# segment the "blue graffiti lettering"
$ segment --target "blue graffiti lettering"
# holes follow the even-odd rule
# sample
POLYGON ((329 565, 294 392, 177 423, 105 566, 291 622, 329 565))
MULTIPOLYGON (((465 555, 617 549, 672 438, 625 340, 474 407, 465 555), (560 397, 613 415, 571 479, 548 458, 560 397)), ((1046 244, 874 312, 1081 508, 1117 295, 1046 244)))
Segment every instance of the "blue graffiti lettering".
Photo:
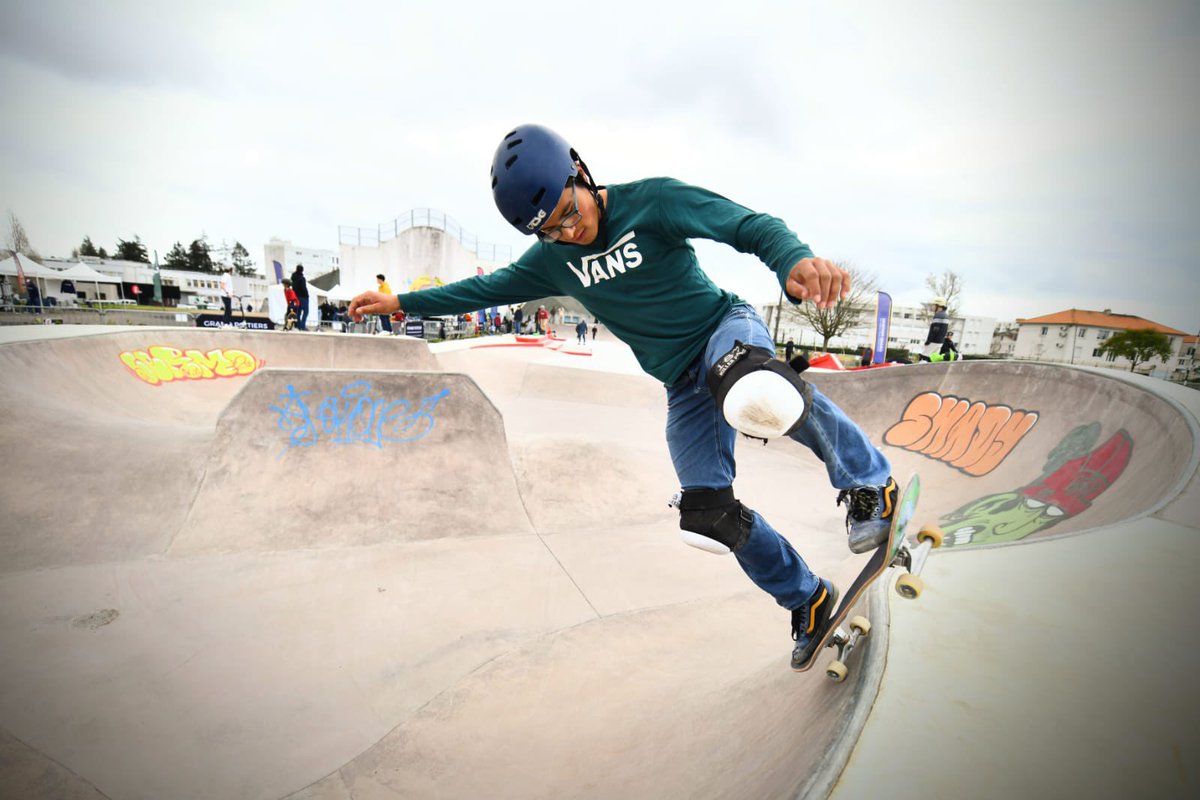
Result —
POLYGON ((280 454, 280 459, 293 447, 310 447, 319 443, 323 437, 335 444, 366 444, 381 449, 385 443, 413 442, 425 437, 433 429, 435 422, 433 413, 439 402, 449 394, 448 388, 422 399, 414 412, 408 400, 377 399, 370 396, 373 387, 366 381, 354 381, 343 388, 339 394, 327 397, 315 406, 304 400, 313 392, 299 391, 289 383, 286 392, 280 395, 280 405, 269 405, 270 409, 278 413, 277 427, 288 433, 288 444, 280 454))

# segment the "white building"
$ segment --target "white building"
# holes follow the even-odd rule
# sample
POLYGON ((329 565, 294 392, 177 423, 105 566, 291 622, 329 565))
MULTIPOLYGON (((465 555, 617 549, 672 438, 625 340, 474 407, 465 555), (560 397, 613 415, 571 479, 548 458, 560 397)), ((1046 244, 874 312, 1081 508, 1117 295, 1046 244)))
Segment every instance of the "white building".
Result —
POLYGON ((1011 358, 1014 356, 1019 327, 1013 322, 1000 322, 993 334, 990 355, 997 358, 1011 358))
POLYGON ((393 291, 398 294, 441 283, 447 283, 490 272, 512 262, 511 247, 480 242, 446 214, 430 209, 417 209, 375 228, 339 227, 341 286, 351 292, 376 288, 376 274, 385 275, 393 291))
MULTIPOLYGON (((932 316, 931 312, 923 306, 893 306, 888 343, 889 348, 902 348, 914 352, 920 351, 927 337, 932 316)), ((992 336, 997 324, 994 318, 970 316, 957 316, 950 319, 950 332, 961 355, 987 355, 991 352, 992 336)), ((779 341, 785 342, 790 338, 803 349, 821 348, 823 339, 796 314, 789 314, 786 310, 780 322, 778 335, 779 341)), ((831 340, 829 347, 860 350, 873 346, 875 333, 875 315, 873 308, 863 315, 860 325, 831 340)), ((768 329, 774 333, 777 302, 759 307, 759 312, 767 323, 768 329)))
POLYGON ((1101 312, 1075 309, 1071 309, 1039 317, 1017 320, 1019 328, 1014 358, 1092 366, 1130 369, 1131 361, 1101 353, 1100 348, 1111 335, 1119 331, 1149 329, 1164 333, 1169 337, 1172 356, 1166 363, 1156 358, 1139 368, 1140 373, 1148 371, 1159 377, 1168 377, 1177 369, 1189 334, 1137 316, 1114 314, 1109 308, 1101 312))
MULTIPOLYGON (((153 297, 154 265, 138 262, 83 256, 74 259, 42 258, 42 265, 52 270, 63 271, 82 263, 99 273, 120 280, 122 284, 75 282, 78 297, 109 302, 127 300, 151 301, 153 297), (132 293, 132 285, 139 286, 140 294, 132 293)), ((169 306, 222 309, 220 274, 162 268, 159 274, 164 291, 164 303, 169 306)), ((264 309, 267 295, 268 279, 257 275, 249 277, 234 274, 233 278, 234 294, 246 298, 246 303, 256 310, 264 309)), ((46 278, 43 295, 62 299, 62 281, 46 278)), ((313 293, 321 293, 314 288, 313 293)))
POLYGON ((336 251, 297 245, 288 240, 272 237, 264 247, 264 259, 261 271, 269 283, 273 284, 291 276, 297 266, 304 265, 304 277, 308 281, 339 268, 340 264, 340 254, 336 251))
POLYGON ((1192 335, 1184 338, 1172 372, 1172 378, 1184 381, 1195 381, 1200 379, 1200 356, 1197 352, 1197 344, 1200 337, 1192 335))

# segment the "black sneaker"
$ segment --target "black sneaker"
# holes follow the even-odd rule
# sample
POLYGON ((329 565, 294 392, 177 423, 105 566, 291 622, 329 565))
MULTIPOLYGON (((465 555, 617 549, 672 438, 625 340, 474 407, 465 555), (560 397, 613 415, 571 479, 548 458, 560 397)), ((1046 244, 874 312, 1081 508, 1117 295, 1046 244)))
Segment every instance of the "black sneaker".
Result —
POLYGON ((894 479, 889 477, 887 484, 881 487, 865 486, 842 490, 837 497, 837 505, 845 503, 847 507, 846 525, 848 534, 849 549, 855 553, 865 553, 878 547, 887 540, 898 499, 898 485, 894 479))
POLYGON ((792 656, 792 668, 797 669, 804 667, 815 654, 816 647, 824 635, 837 606, 838 590, 831 581, 819 578, 820 582, 816 591, 807 603, 792 611, 792 633, 795 644, 792 656))

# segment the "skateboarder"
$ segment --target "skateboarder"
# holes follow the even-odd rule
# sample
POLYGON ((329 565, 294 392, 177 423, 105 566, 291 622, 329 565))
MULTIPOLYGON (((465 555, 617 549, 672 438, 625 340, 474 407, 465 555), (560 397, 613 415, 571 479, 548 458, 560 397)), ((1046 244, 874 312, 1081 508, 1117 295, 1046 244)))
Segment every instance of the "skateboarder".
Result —
POLYGON ((932 302, 934 313, 921 356, 921 361, 930 361, 932 356, 940 351, 943 343, 949 331, 949 316, 947 312, 947 300, 942 297, 935 297, 932 302))
POLYGON ((700 268, 688 239, 707 238, 758 256, 774 273, 791 302, 807 301, 828 309, 849 294, 851 280, 845 271, 814 254, 781 220, 748 209, 710 191, 664 177, 608 186, 597 185, 585 163, 561 136, 539 125, 522 125, 505 136, 494 154, 491 177, 494 199, 501 213, 517 230, 538 240, 509 267, 434 289, 394 296, 369 291, 356 297, 349 308, 354 317, 403 310, 430 316, 564 295, 572 296, 632 349, 644 370, 667 386, 669 452, 683 489, 678 504, 684 542, 714 553, 732 553, 751 580, 792 613, 793 666, 807 664, 837 604, 837 587, 812 573, 788 541, 733 495, 734 447, 738 432, 760 439, 788 436, 810 448, 824 463, 840 504, 846 503, 849 547, 863 553, 886 541, 898 489, 888 461, 842 411, 775 355, 774 343, 763 321, 748 303, 714 285, 700 268))

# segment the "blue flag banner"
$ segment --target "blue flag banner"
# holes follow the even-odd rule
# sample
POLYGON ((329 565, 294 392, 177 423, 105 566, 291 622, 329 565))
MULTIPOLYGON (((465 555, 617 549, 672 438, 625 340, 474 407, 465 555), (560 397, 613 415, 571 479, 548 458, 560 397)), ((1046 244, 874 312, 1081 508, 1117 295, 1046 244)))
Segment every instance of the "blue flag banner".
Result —
POLYGON ((886 360, 886 352, 890 331, 890 324, 892 304, 892 299, 889 294, 880 291, 877 300, 875 342, 873 353, 872 364, 884 364, 886 360))
POLYGON ((277 284, 283 281, 283 267, 281 263, 277 260, 273 260, 272 263, 273 263, 276 280, 277 284))

